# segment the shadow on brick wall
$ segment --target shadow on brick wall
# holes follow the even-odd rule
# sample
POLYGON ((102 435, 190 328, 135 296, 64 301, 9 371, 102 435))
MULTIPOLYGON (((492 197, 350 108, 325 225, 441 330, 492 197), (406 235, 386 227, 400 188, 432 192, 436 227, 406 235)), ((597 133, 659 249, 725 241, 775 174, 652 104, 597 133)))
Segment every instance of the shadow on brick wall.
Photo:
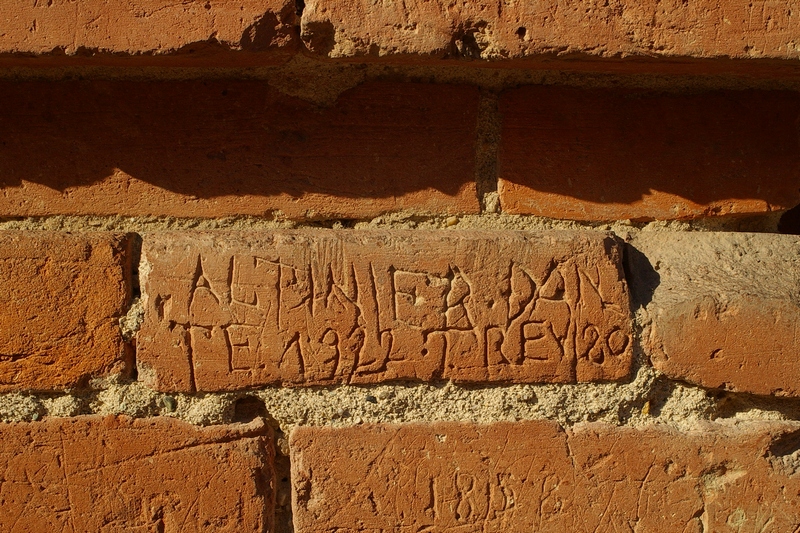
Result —
POLYGON ((0 86, 0 181, 5 190, 0 202, 0 215, 23 215, 52 213, 157 214, 188 216, 215 216, 240 213, 256 215, 278 210, 290 216, 364 217, 404 207, 436 212, 474 212, 478 209, 474 182, 475 134, 479 94, 475 87, 419 84, 367 83, 342 93, 336 104, 327 108, 280 93, 262 81, 178 81, 156 82, 104 81, 63 81, 59 82, 3 82, 0 86))
MULTIPOLYGON (((291 218, 367 218, 398 209, 437 215, 478 212, 475 176, 479 89, 464 85, 370 82, 344 92, 333 106, 323 107, 280 92, 261 81, 102 81, 0 82, 0 217, 58 214, 207 216, 279 214, 291 218)), ((498 165, 502 208, 507 212, 577 219, 662 219, 761 212, 792 207, 800 201, 800 92, 752 90, 670 94, 627 89, 595 89, 547 86, 528 86, 504 92, 500 98, 502 126, 498 165)))
POLYGON ((595 219, 654 218, 678 218, 713 214, 746 213, 793 207, 800 199, 800 93, 787 91, 735 90, 671 94, 629 89, 582 89, 566 87, 527 86, 504 93, 499 104, 504 118, 500 164, 501 189, 505 207, 514 212, 595 219))

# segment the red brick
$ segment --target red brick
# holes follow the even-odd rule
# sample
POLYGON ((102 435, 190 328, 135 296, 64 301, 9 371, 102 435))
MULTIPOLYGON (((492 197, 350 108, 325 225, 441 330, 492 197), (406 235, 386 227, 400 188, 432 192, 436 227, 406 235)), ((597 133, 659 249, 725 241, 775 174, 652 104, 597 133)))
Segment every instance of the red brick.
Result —
POLYGON ((103 233, 72 234, 68 233, 2 231, 0 235, 0 330, 0 391, 60 389, 84 384, 88 378, 127 370, 126 352, 118 319, 125 314, 130 300, 130 269, 128 251, 128 240, 125 236, 103 233))
POLYGON ((150 384, 161 390, 200 391, 228 390, 271 384, 372 383, 400 379, 426 380, 445 379, 464 382, 567 382, 623 379, 630 374, 632 351, 629 298, 621 267, 621 249, 614 237, 594 232, 555 232, 537 233, 485 231, 327 230, 258 232, 152 233, 143 245, 145 320, 136 342, 140 376, 150 376, 150 384))
POLYGON ((126 531, 139 532, 162 531, 256 532, 271 531, 274 511, 274 453, 268 429, 261 422, 239 425, 198 428, 170 418, 138 419, 90 416, 71 419, 52 419, 41 422, 0 425, 0 480, 0 523, 5 531, 47 532, 54 531, 126 531))
POLYGON ((123 82, 96 81, 0 83, 0 98, 5 104, 0 114, 4 135, 0 148, 0 181, 4 185, 0 203, 1 216, 36 216, 57 214, 156 215, 191 217, 280 214, 293 218, 362 218, 396 210, 438 214, 473 213, 479 210, 474 180, 474 141, 479 93, 475 87, 448 85, 368 83, 344 92, 334 106, 325 108, 282 94, 260 81, 123 82))
POLYGON ((19 63, 32 65, 85 64, 189 65, 206 63, 222 52, 235 51, 237 57, 226 55, 228 63, 246 60, 268 63, 288 56, 297 46, 295 2, 287 0, 209 0, 168 3, 158 0, 92 0, 76 3, 70 0, 7 0, 0 4, 0 19, 3 23, 3 30, 0 34, 0 62, 7 64, 19 63))
POLYGON ((549 420, 482 425, 451 423, 296 429, 291 436, 294 529, 298 533, 338 531, 368 532, 387 531, 408 532, 424 530, 505 532, 510 531, 576 532, 605 531, 795 531, 800 523, 800 480, 796 455, 800 424, 758 422, 742 427, 709 424, 700 430, 684 433, 658 425, 640 429, 589 424, 565 431, 549 420))
POLYGON ((800 137, 795 120, 800 114, 800 97, 797 93, 776 91, 721 91, 696 94, 666 94, 635 90, 528 86, 502 94, 500 108, 503 117, 499 191, 504 212, 581 220, 650 219, 677 219, 703 216, 758 213, 790 208, 800 202, 796 183, 800 180, 800 153, 797 148, 800 137))
POLYGON ((614 58, 629 56, 672 58, 755 58, 800 59, 800 15, 794 2, 769 4, 704 0, 695 2, 657 1, 566 2, 557 0, 538 2, 476 1, 409 0, 397 2, 306 0, 302 20, 302 38, 313 52, 329 57, 396 56, 447 58, 478 58, 492 60, 563 56, 614 58))
POLYGON ((656 368, 672 378, 712 388, 766 395, 800 396, 800 361, 797 356, 800 346, 798 331, 800 312, 796 295, 800 286, 800 237, 784 235, 719 233, 661 234, 643 234, 631 243, 639 254, 628 269, 637 299, 645 302, 643 318, 643 348, 656 368))

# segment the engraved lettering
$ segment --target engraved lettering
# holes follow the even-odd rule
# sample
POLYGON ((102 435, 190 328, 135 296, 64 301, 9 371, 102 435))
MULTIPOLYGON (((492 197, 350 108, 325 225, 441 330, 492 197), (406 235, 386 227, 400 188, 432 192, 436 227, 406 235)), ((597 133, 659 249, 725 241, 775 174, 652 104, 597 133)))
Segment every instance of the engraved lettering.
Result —
MULTIPOLYGON (((231 244, 193 247, 191 240, 173 244, 182 255, 180 266, 172 276, 152 271, 147 281, 150 298, 144 329, 182 326, 191 339, 184 349, 199 389, 226 389, 263 384, 367 383, 390 379, 453 379, 465 381, 576 381, 575 364, 590 364, 597 379, 612 379, 605 370, 621 375, 632 354, 627 293, 617 266, 602 239, 592 236, 512 234, 499 239, 494 233, 468 232, 465 237, 432 234, 421 240, 412 233, 282 231, 263 237, 254 246, 228 235, 231 244), (582 244, 573 252, 573 239, 596 239, 582 244)), ((161 342, 168 337, 161 333, 151 336, 161 342)), ((147 260, 158 263, 151 250, 147 260)))

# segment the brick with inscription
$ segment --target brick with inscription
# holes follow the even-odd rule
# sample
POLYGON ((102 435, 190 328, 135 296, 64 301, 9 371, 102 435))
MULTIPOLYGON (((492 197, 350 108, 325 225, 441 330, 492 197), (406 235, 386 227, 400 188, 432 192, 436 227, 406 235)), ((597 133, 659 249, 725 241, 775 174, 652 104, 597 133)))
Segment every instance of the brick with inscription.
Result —
POLYGON ((630 281, 637 300, 643 307, 643 347, 656 368, 673 378, 712 388, 767 395, 800 397, 800 360, 797 356, 800 343, 800 237, 787 235, 735 233, 670 233, 644 234, 630 242, 634 253, 629 254, 630 281))
POLYGON ((629 375, 632 352, 629 297, 621 266, 621 246, 611 235, 594 232, 441 231, 377 230, 340 231, 319 229, 260 232, 152 233, 143 245, 145 319, 137 341, 137 360, 142 378, 160 390, 201 391, 229 390, 271 384, 304 385, 335 383, 372 383, 390 380, 451 380, 463 382, 568 382, 622 379, 629 375))
POLYGON ((41 231, 2 231, 0 235, 0 330, 0 391, 59 389, 83 385, 89 378, 127 372, 130 366, 118 319, 126 314, 131 296, 128 236, 101 232, 77 234, 41 231))
POLYGON ((89 416, 69 419, 53 419, 32 423, 0 424, 0 530, 11 532, 93 531, 164 532, 257 532, 272 531, 274 508, 274 454, 271 433, 262 421, 224 426, 200 428, 169 418, 138 419, 89 416))
POLYGON ((800 96, 797 92, 756 90, 740 91, 714 91, 686 94, 627 89, 609 89, 527 86, 505 92, 500 98, 500 111, 503 115, 502 138, 499 160, 499 194, 503 212, 579 220, 676 219, 772 212, 800 204, 797 184, 800 179, 800 133, 795 122, 800 114, 800 96))
POLYGON ((336 429, 307 427, 295 429, 291 436, 294 529, 297 533, 459 531, 505 532, 514 531, 560 532, 633 531, 641 532, 738 531, 790 532, 800 527, 800 481, 797 457, 800 423, 754 422, 743 425, 709 423, 688 433, 658 425, 639 429, 592 423, 565 430, 548 420, 488 424, 450 423, 362 426, 336 429))
POLYGON ((422 214, 478 213, 479 206, 475 182, 475 134, 479 96, 477 87, 447 84, 368 82, 342 92, 335 101, 322 106, 281 92, 263 81, 243 80, 133 81, 0 81, 0 120, 4 133, 0 147, 0 216, 91 215, 147 215, 209 218, 238 215, 301 219, 368 218, 395 211, 422 214))

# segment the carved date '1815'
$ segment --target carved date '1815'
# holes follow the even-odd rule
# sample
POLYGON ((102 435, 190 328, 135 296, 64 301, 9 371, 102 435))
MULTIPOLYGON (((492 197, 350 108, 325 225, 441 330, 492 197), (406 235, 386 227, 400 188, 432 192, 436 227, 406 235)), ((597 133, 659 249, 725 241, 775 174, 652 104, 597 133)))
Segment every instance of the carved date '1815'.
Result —
POLYGON ((270 384, 372 383, 395 379, 515 382, 567 382, 620 379, 630 372, 631 336, 628 294, 621 268, 619 243, 611 236, 589 232, 377 231, 296 230, 266 233, 164 233, 152 236, 142 250, 148 273, 144 278, 145 320, 137 345, 140 369, 160 390, 227 390, 270 384))

